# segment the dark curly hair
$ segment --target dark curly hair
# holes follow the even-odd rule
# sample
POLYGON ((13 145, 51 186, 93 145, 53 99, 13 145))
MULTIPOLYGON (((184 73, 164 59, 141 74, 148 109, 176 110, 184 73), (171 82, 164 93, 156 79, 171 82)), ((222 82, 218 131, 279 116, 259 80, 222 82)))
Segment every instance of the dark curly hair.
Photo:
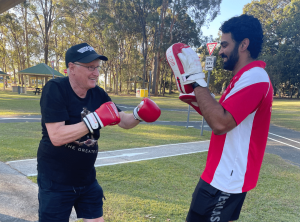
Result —
POLYGON ((219 30, 223 33, 231 33, 233 40, 237 43, 235 44, 239 44, 246 38, 248 38, 250 42, 248 47, 248 51, 249 51, 252 58, 255 59, 257 58, 262 49, 263 37, 263 32, 261 24, 259 20, 251 15, 243 14, 243 15, 235 17, 232 18, 223 23, 219 30))

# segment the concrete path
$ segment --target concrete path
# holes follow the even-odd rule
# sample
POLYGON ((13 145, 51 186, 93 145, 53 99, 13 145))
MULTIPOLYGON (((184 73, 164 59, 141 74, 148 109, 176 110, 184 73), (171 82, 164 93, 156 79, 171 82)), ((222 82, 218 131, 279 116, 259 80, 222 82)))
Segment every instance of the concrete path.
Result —
MULTIPOLYGON (((111 151, 101 152, 98 153, 98 157, 95 164, 96 167, 125 163, 134 162, 145 160, 157 159, 158 158, 168 157, 182 155, 207 151, 209 145, 209 141, 199 141, 201 142, 196 142, 173 144, 156 146, 139 148, 127 149, 111 151)), ((17 171, 26 176, 34 176, 38 174, 36 169, 37 163, 37 159, 28 159, 26 160, 10 161, 5 163, 17 171)))
POLYGON ((0 162, 0 222, 18 222, 33 221, 37 221, 38 203, 37 197, 38 193, 38 188, 36 184, 27 179, 24 175, 13 169, 8 165, 4 163, 0 162))

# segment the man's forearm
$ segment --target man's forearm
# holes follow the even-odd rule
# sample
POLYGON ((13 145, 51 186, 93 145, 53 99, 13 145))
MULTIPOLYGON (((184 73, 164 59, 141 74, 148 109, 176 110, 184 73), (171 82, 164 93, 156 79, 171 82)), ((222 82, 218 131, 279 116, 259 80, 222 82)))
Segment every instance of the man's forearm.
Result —
POLYGON ((64 122, 60 122, 56 123, 46 123, 46 127, 51 141, 54 146, 60 146, 74 141, 82 137, 88 133, 89 133, 89 131, 84 122, 82 122, 75 124, 71 125, 67 125, 66 126, 64 122))
POLYGON ((120 112, 120 116, 121 120, 119 124, 117 125, 120 127, 126 129, 130 129, 138 125, 140 121, 135 119, 133 116, 133 114, 129 114, 122 112, 120 112))
POLYGON ((216 135, 220 134, 224 134, 232 129, 236 126, 236 124, 231 114, 224 109, 222 105, 215 100, 211 95, 208 89, 208 88, 199 86, 194 89, 194 91, 197 101, 199 107, 201 111, 203 116, 208 124, 216 135))

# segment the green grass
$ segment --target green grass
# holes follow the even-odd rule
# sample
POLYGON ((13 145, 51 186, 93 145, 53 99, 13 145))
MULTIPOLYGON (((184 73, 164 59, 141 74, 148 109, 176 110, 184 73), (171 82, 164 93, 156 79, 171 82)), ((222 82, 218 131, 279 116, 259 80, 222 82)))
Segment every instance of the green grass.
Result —
MULTIPOLYGON (((104 202, 104 218, 106 222, 126 221, 131 222, 135 222, 154 221, 158 222, 165 221, 184 222, 186 215, 188 211, 193 191, 205 166, 207 152, 194 154, 132 163, 101 167, 97 167, 97 180, 103 188, 106 199, 104 202)), ((300 172, 298 167, 289 164, 276 155, 269 154, 265 154, 258 184, 256 188, 248 193, 241 213, 239 221, 246 222, 261 222, 278 221, 298 222, 300 215, 300 198, 299 194, 300 186, 300 172)), ((32 181, 36 181, 36 177, 31 177, 32 181)))
MULTIPOLYGON (((204 168, 207 152, 202 153, 124 164, 97 168, 97 178, 104 190, 107 199, 104 204, 104 218, 106 222, 125 221, 177 221, 183 222, 189 207, 192 193, 204 168)), ((248 193, 239 221, 248 222, 255 222, 284 221, 295 222, 299 221, 300 211, 300 172, 298 167, 288 164, 276 155, 266 154, 264 160, 257 188, 248 193)), ((112 150, 192 141, 207 140, 210 136, 209 132, 204 131, 204 137, 200 137, 200 133, 198 129, 173 126, 146 125, 142 124, 131 130, 124 130, 117 127, 107 127, 102 130, 100 151, 112 150)), ((0 123, 0 140, 1 144, 0 155, 0 161, 7 161, 19 159, 35 158, 39 141, 41 137, 41 123, 0 123)), ((0 91, 0 116, 17 115, 34 115, 39 114, 39 96, 30 93, 21 95, 7 91, 0 91)), ((274 100, 273 106, 272 123, 300 131, 299 124, 299 115, 300 101, 296 100, 280 99, 282 100, 274 100)), ((151 98, 162 108, 182 109, 187 108, 187 104, 180 102, 176 95, 165 97, 155 97, 151 98)), ((163 111, 160 120, 177 121, 186 121, 187 112, 177 112, 163 111)), ((133 96, 111 96, 115 103, 136 106, 142 99, 133 96)), ((192 113, 189 120, 200 121, 199 115, 192 113)), ((32 181, 36 181, 36 177, 31 177, 32 181)))
MULTIPOLYGON (((179 99, 179 93, 174 93, 170 95, 168 95, 167 93, 165 97, 157 96, 151 96, 150 99, 152 99, 160 108, 177 109, 183 109, 188 110, 188 104, 183 102, 180 100, 179 99)), ((143 98, 132 96, 116 96, 112 94, 110 96, 113 102, 114 102, 117 104, 124 104, 128 105, 135 106, 140 103, 143 98)), ((216 96, 217 101, 220 97, 221 96, 216 96)))
POLYGON ((300 100, 290 99, 274 99, 273 103, 272 112, 271 122, 275 125, 284 127, 298 131, 300 131, 300 100))
MULTIPOLYGON (((180 100, 178 98, 178 94, 172 94, 172 96, 164 97, 159 97, 151 96, 150 99, 151 99, 161 108, 181 109, 188 109, 188 104, 184 103, 180 100)), ((113 102, 114 102, 117 104, 124 104, 128 105, 135 106, 141 102, 143 98, 139 97, 131 96, 120 96, 110 95, 111 98, 113 102)))
MULTIPOLYGON (((7 90, 0 90, 0 116, 32 115, 40 115, 40 108, 39 103, 40 95, 34 95, 31 91, 26 94, 19 94, 11 92, 7 90)), ((279 126, 295 130, 300 132, 300 111, 300 100, 292 99, 274 99, 273 104, 271 123, 279 126)), ((187 115, 188 105, 182 102, 178 99, 178 95, 174 93, 170 95, 166 94, 166 97, 150 97, 162 108, 177 109, 181 109, 186 110, 185 112, 171 111, 167 111, 163 110, 159 121, 187 121, 187 115)), ((135 106, 141 102, 142 98, 136 97, 134 95, 130 96, 120 96, 110 95, 113 101, 117 104, 123 104, 128 105, 135 106)), ((201 121, 203 118, 196 113, 191 112, 189 121, 201 121)), ((218 95, 217 99, 221 98, 218 95)))
MULTIPOLYGON (((0 90, 0 116, 32 115, 40 115, 40 108, 39 103, 40 95, 35 95, 30 91, 26 94, 19 94, 11 92, 7 90, 0 90)), ((273 104, 271 123, 279 126, 284 127, 295 130, 300 131, 300 111, 300 100, 292 99, 274 99, 273 104)), ((169 111, 163 110, 159 121, 187 121, 187 115, 188 105, 182 102, 178 99, 178 95, 174 93, 165 97, 151 97, 161 108, 176 109, 181 109, 186 110, 185 112, 169 111)), ((142 98, 137 97, 133 96, 120 96, 110 95, 113 101, 118 104, 123 104, 128 105, 135 106, 141 102, 142 98)), ((191 112, 189 121, 201 121, 203 117, 201 117, 196 113, 191 112)), ((216 98, 219 99, 219 96, 216 98)))
POLYGON ((12 160, 32 158, 36 158, 37 150, 38 145, 41 138, 41 130, 42 128, 40 123, 0 123, 0 141, 1 145, 0 154, 0 161, 4 161, 3 162, 12 160))
MULTIPOLYGON (((210 140, 210 132, 204 130, 204 135, 200 137, 200 130, 193 128, 188 128, 176 126, 153 125, 145 124, 141 124, 131 130, 125 130, 117 126, 109 126, 101 130, 101 137, 99 143, 99 151, 117 150, 119 149, 143 147, 166 144, 170 144, 206 140, 210 140)), ((1 145, 0 154, 0 161, 4 162, 14 160, 21 159, 36 158, 37 149, 42 136, 41 133, 41 123, 0 123, 0 141, 1 145)))
POLYGON ((15 92, 6 91, 0 90, 0 116, 9 116, 30 115, 40 115, 40 104, 39 106, 40 96, 38 95, 33 95, 35 94, 29 92, 26 94, 19 94, 15 92))
MULTIPOLYGON (((19 94, 8 91, 0 91, 0 116, 9 116, 32 115, 40 115, 40 104, 39 106, 40 95, 35 95, 29 92, 26 94, 19 94)), ((169 104, 171 105, 167 106, 161 106, 168 108, 185 109, 185 112, 181 112, 173 111, 174 112, 166 111, 162 111, 161 117, 157 120, 162 121, 187 121, 188 109, 188 105, 180 101, 177 97, 175 98, 165 97, 167 98, 156 97, 152 98, 155 102, 169 104)), ((138 98, 131 96, 111 96, 113 101, 118 104, 123 104, 135 106, 141 102, 142 98, 138 98)), ((198 113, 194 112, 190 112, 190 116, 189 121, 202 121, 202 117, 198 113)))

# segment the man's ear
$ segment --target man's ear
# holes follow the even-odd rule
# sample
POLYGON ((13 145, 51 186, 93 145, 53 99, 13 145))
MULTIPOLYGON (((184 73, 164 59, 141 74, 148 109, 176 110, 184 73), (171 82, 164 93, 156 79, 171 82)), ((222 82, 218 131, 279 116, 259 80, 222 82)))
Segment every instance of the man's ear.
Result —
POLYGON ((75 67, 75 65, 76 64, 69 62, 68 67, 70 75, 71 74, 73 74, 73 71, 75 67))
POLYGON ((245 38, 240 44, 240 49, 242 52, 248 49, 248 47, 250 43, 249 39, 247 38, 245 38))

